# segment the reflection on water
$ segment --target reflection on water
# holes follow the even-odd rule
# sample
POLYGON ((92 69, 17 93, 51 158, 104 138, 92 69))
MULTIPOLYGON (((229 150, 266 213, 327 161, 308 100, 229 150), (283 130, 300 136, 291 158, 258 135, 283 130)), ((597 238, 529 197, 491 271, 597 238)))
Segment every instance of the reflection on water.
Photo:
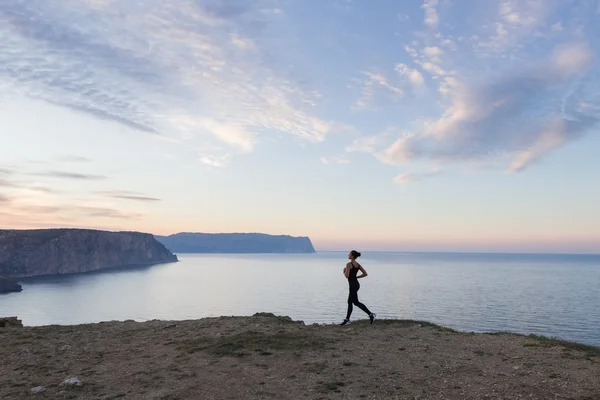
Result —
MULTIPOLYGON (((0 295, 0 316, 18 315, 26 325, 72 324, 110 320, 188 319, 224 315, 250 315, 262 310, 286 315, 307 322, 331 323, 343 320, 346 308, 347 284, 342 274, 346 253, 319 253, 302 255, 178 255, 182 262, 128 270, 110 271, 72 276, 48 277, 24 280, 24 292, 0 295)), ((458 329, 472 331, 508 331, 543 334, 600 345, 600 274, 600 256, 444 254, 401 253, 374 253, 364 255, 360 260, 370 275, 361 282, 360 299, 383 318, 408 318, 428 320, 458 329)), ((352 318, 365 318, 360 310, 355 309, 352 318)))

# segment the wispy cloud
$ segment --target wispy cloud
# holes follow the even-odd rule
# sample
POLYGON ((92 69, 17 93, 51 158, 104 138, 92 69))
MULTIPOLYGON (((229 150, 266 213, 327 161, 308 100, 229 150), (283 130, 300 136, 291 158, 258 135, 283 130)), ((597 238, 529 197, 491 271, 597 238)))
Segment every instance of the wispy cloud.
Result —
POLYGON ((205 155, 200 157, 200 162, 206 165, 214 167, 223 167, 229 164, 229 157, 228 155, 222 156, 215 156, 205 155))
POLYGON ((102 175, 88 174, 64 171, 47 171, 45 172, 41 172, 35 173, 32 175, 54 178, 70 179, 81 180, 103 180, 108 178, 102 175))
POLYGON ((58 157, 58 161, 62 162, 71 163, 87 163, 92 161, 92 160, 86 157, 79 156, 73 155, 66 155, 58 157))
POLYGON ((136 201, 147 202, 156 202, 161 200, 159 198, 151 197, 145 195, 137 192, 115 190, 113 191, 101 191, 98 193, 108 197, 119 199, 136 201))
POLYGON ((428 172, 414 173, 402 173, 398 175, 393 178, 393 182, 397 184, 405 184, 412 183, 441 174, 441 170, 433 170, 428 172))
POLYGON ((270 66, 259 42, 251 36, 268 24, 270 18, 279 18, 280 9, 248 1, 219 3, 184 0, 173 4, 166 2, 140 2, 53 0, 23 2, 18 0, 5 0, 0 5, 0 65, 0 79, 13 95, 25 95, 145 132, 189 140, 198 137, 210 137, 240 151, 251 151, 257 134, 285 133, 315 142, 322 141, 331 128, 331 123, 315 116, 311 105, 319 100, 312 91, 306 91, 270 66))
POLYGON ((388 78, 382 72, 362 72, 364 78, 358 82, 362 85, 362 96, 356 101, 356 106, 363 108, 371 105, 374 98, 382 96, 394 100, 403 96, 404 92, 401 88, 396 86, 389 82, 388 78))
POLYGON ((51 221, 58 226, 93 220, 98 221, 109 220, 131 220, 141 218, 143 214, 133 211, 129 211, 106 205, 100 205, 84 201, 74 202, 51 195, 24 190, 19 194, 1 195, 3 205, 0 214, 4 223, 26 226, 45 224, 51 221))
POLYGON ((386 138, 394 131, 392 130, 390 131, 381 133, 381 134, 373 136, 365 136, 354 139, 352 143, 346 147, 346 152, 374 153, 384 144, 386 143, 386 138))

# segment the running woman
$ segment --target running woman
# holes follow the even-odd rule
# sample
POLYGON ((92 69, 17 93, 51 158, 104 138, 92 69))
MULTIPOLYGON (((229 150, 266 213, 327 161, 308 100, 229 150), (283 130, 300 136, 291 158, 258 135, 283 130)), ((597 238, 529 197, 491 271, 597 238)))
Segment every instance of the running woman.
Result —
POLYGON ((369 317, 371 325, 376 317, 376 313, 372 313, 365 305, 358 301, 358 290, 360 289, 360 285, 358 279, 368 276, 366 270, 355 260, 362 255, 354 249, 349 253, 348 258, 350 261, 343 270, 344 276, 348 279, 349 285, 349 290, 347 314, 345 319, 340 325, 350 325, 350 317, 353 310, 353 305, 355 305, 365 312, 369 317), (359 270, 361 275, 356 276, 359 270))

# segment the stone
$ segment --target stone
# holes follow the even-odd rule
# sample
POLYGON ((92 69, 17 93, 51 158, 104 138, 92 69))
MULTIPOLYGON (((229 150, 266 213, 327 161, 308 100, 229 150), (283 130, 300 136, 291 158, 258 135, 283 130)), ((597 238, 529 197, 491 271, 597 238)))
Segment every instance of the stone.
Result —
POLYGON ((61 383, 61 386, 82 386, 82 383, 78 378, 74 377, 70 377, 72 378, 67 379, 61 383))
POLYGON ((30 393, 32 394, 36 394, 44 392, 47 389, 43 386, 38 386, 30 389, 30 393))

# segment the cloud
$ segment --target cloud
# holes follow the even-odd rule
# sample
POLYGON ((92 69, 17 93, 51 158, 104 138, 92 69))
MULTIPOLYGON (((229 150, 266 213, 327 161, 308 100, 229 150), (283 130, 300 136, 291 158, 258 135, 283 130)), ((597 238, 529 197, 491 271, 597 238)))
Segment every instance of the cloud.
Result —
POLYGON ((347 158, 342 156, 334 156, 330 157, 321 157, 321 162, 326 165, 333 164, 349 164, 350 162, 351 161, 347 158))
POLYGON ((396 140, 393 144, 380 153, 377 153, 376 156, 382 163, 393 165, 399 165, 407 163, 414 157, 414 150, 411 146, 414 137, 409 134, 404 134, 401 138, 396 140))
POLYGON ((102 175, 86 174, 72 172, 60 171, 48 171, 46 172, 36 173, 32 175, 41 176, 55 178, 59 178, 81 180, 103 180, 108 177, 102 175))
POLYGON ((161 201, 159 198, 151 197, 135 192, 127 191, 122 191, 117 190, 113 191, 104 191, 98 192, 105 196, 114 198, 119 199, 136 201, 147 202, 154 202, 161 201))
POLYGON ((512 172, 521 171, 540 159, 547 153, 580 137, 600 120, 599 108, 588 106, 599 102, 586 85, 585 75, 591 65, 591 52, 585 44, 573 43, 557 47, 552 55, 545 61, 533 67, 479 86, 462 82, 456 78, 445 80, 443 94, 449 99, 440 118, 423 120, 420 132, 405 133, 390 145, 382 150, 372 147, 367 150, 385 164, 402 165, 417 160, 428 160, 436 162, 507 162, 506 169, 512 172))
POLYGON ((423 53, 428 57, 432 59, 435 59, 444 54, 443 50, 436 46, 428 46, 423 49, 423 53))
POLYGON ((354 140, 346 149, 347 152, 351 152, 372 153, 384 143, 389 132, 385 132, 378 135, 361 137, 354 140))
POLYGON ((7 0, 0 3, 0 65, 0 77, 5 95, 34 98, 143 132, 174 138, 185 137, 185 145, 199 137, 209 137, 241 152, 252 151, 257 134, 277 136, 281 133, 297 136, 313 142, 323 141, 333 123, 314 116, 314 106, 320 98, 305 82, 297 83, 281 72, 263 48, 265 35, 271 19, 280 18, 281 10, 249 1, 223 2, 202 2, 183 0, 174 4, 166 2, 132 2, 56 0, 32 1, 7 0))
POLYGON ((426 71, 430 73, 435 76, 443 76, 447 74, 447 72, 438 65, 432 62, 428 61, 418 61, 418 64, 426 71))
POLYGON ((229 164, 229 158, 227 155, 225 156, 218 157, 214 156, 206 155, 200 157, 200 160, 203 164, 215 167, 223 167, 229 164))
POLYGON ((402 173, 393 178, 394 183, 401 184, 410 183, 414 181, 412 174, 408 173, 402 173))
POLYGON ((498 3, 496 22, 488 24, 489 34, 479 40, 476 46, 484 52, 498 53, 500 56, 504 55, 504 51, 507 49, 517 50, 523 47, 525 42, 529 41, 534 35, 536 29, 543 25, 558 3, 533 0, 503 0, 498 3))
POLYGON ((433 28, 437 28, 439 21, 439 17, 436 8, 438 4, 438 0, 424 0, 422 7, 424 10, 425 17, 424 18, 424 22, 428 27, 433 28))
POLYGON ((173 124, 178 127, 184 132, 198 132, 206 131, 217 137, 223 142, 232 146, 243 152, 250 152, 254 144, 254 134, 246 129, 243 124, 225 123, 220 122, 212 118, 203 117, 182 116, 170 119, 173 124))
POLYGON ((435 168, 429 171, 413 173, 402 173, 396 176, 392 179, 394 183, 399 184, 404 184, 413 183, 419 181, 436 176, 441 174, 443 172, 439 168, 435 168))
POLYGON ((55 193, 55 191, 41 186, 36 182, 31 182, 26 180, 20 179, 17 170, 9 168, 0 168, 0 188, 1 188, 9 192, 22 191, 27 191, 33 193, 39 193, 44 194, 55 193))
POLYGON ((6 188, 13 187, 17 187, 17 184, 13 181, 6 178, 3 178, 1 175, 0 177, 0 188, 6 188))
POLYGON ((402 89, 390 83, 387 78, 383 73, 367 72, 361 72, 366 78, 361 82, 362 86, 362 92, 361 97, 356 101, 356 106, 363 108, 370 105, 375 96, 387 96, 393 99, 403 96, 404 92, 402 89))
POLYGON ((105 219, 110 220, 127 220, 141 218, 142 214, 135 212, 131 212, 105 205, 92 204, 84 202, 74 202, 44 193, 37 193, 31 190, 21 190, 20 192, 8 195, 2 195, 3 200, 0 215, 4 223, 16 226, 39 226, 50 222, 59 226, 69 225, 74 222, 89 221, 90 219, 99 220, 105 219))
POLYGON ((103 207, 89 206, 76 206, 72 211, 79 214, 90 217, 108 218, 115 219, 133 219, 138 218, 142 216, 142 214, 136 213, 126 212, 116 209, 103 207))
POLYGON ((423 86, 425 82, 422 74, 418 70, 411 68, 405 64, 398 64, 395 69, 400 75, 405 76, 409 80, 411 84, 417 87, 423 86))

